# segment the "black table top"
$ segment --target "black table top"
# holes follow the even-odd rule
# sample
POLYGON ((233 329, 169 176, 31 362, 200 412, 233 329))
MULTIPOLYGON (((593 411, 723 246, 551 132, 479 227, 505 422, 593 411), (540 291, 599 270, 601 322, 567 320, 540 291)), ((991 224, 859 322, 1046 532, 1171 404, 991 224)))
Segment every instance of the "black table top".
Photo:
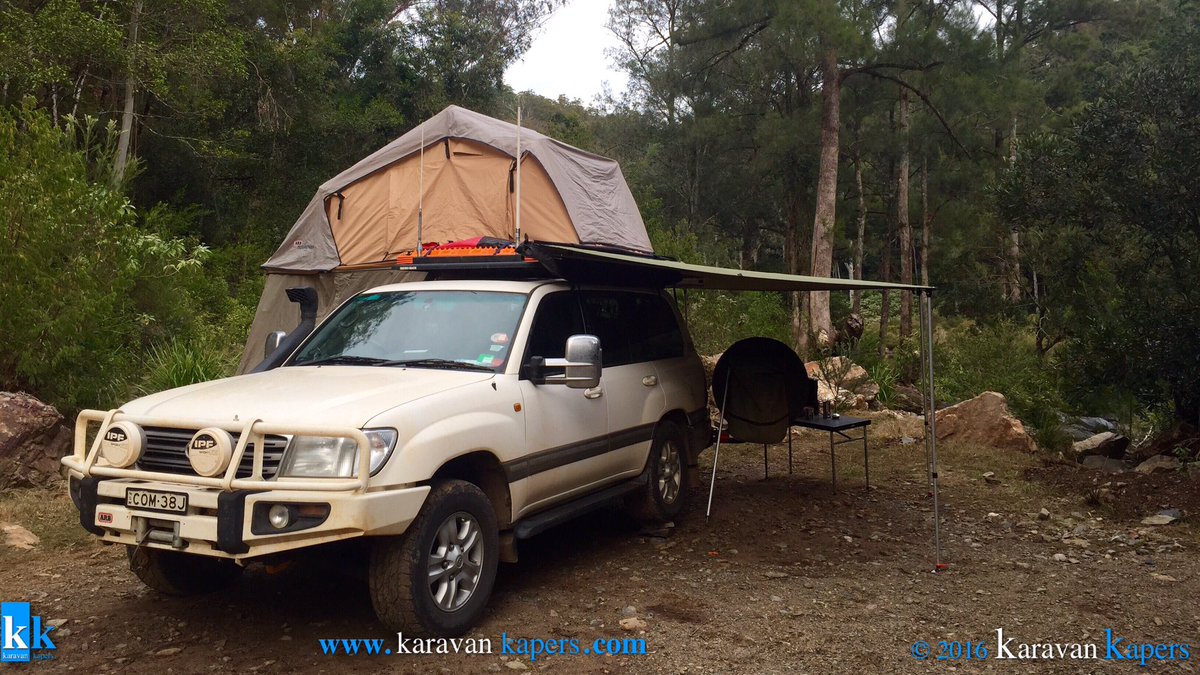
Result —
POLYGON ((811 418, 802 417, 791 419, 790 425, 832 432, 868 426, 872 423, 870 419, 851 417, 844 415, 838 418, 825 418, 819 415, 815 415, 811 418))

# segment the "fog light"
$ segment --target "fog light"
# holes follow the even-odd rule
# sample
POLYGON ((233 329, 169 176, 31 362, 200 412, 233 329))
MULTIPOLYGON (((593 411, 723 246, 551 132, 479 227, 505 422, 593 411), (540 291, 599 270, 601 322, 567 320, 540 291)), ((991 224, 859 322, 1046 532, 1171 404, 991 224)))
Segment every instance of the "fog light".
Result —
POLYGON ((268 512, 268 520, 271 525, 277 529, 284 529, 290 524, 291 518, 290 510, 287 506, 280 504, 276 504, 271 507, 268 512))

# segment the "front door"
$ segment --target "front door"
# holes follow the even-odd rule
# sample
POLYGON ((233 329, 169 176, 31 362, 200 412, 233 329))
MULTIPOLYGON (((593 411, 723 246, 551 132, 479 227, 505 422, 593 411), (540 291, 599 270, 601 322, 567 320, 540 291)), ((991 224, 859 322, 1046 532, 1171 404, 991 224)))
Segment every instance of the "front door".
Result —
MULTIPOLYGON (((514 483, 524 480, 524 490, 514 489, 514 500, 519 492, 525 494, 515 516, 520 517, 554 502, 585 491, 596 479, 608 450, 608 398, 605 393, 608 375, 604 374, 598 387, 589 390, 571 388, 561 384, 537 385, 524 378, 520 380, 529 454, 509 467, 509 480, 514 483)), ((571 335, 585 333, 579 300, 574 293, 565 291, 548 294, 538 305, 525 352, 525 363, 530 357, 563 358, 566 339, 571 335)), ((546 375, 560 374, 562 369, 546 369, 546 375)))

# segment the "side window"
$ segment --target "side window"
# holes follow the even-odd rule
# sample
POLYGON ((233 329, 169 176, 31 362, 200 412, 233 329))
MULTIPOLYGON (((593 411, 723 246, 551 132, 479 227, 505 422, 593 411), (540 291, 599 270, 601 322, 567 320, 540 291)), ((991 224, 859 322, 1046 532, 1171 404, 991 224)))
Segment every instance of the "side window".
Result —
POLYGON ((671 306, 663 296, 646 294, 633 294, 630 298, 630 313, 631 339, 634 344, 634 361, 649 361, 681 357, 685 351, 685 341, 671 306))
POLYGON ((622 365, 635 362, 631 346, 630 334, 633 328, 629 323, 628 314, 630 305, 628 301, 629 293, 617 292, 587 291, 582 294, 586 332, 598 336, 601 342, 602 356, 602 366, 607 367, 622 365))
MULTIPOLYGON (((582 318, 579 311, 579 305, 573 294, 568 292, 558 292, 544 297, 539 304, 533 323, 526 350, 526 362, 530 356, 541 356, 547 358, 564 358, 565 341, 572 335, 584 333, 582 318)), ((547 374, 561 373, 561 369, 548 369, 547 374)))
POLYGON ((603 365, 607 367, 678 357, 685 353, 685 340, 669 303, 662 297, 656 294, 619 291, 608 292, 592 291, 583 294, 585 330, 600 337, 603 353, 603 365))

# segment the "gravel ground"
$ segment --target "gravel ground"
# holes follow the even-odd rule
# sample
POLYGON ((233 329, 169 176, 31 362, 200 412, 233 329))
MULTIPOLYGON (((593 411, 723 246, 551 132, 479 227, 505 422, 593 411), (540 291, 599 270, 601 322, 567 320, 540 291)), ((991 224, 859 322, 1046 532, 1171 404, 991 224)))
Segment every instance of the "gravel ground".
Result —
MULTIPOLYGON (((397 641, 373 621, 361 557, 352 545, 277 571, 254 565, 232 589, 200 598, 167 598, 146 589, 126 570, 124 551, 100 545, 81 534, 70 502, 59 494, 11 493, 0 497, 0 521, 21 523, 43 539, 32 551, 0 546, 0 599, 33 602, 33 614, 65 622, 51 635, 59 647, 52 661, 34 664, 30 670, 100 672, 465 672, 838 673, 967 671, 994 672, 1131 672, 1137 662, 997 659, 997 629, 1002 629, 1015 656, 1021 643, 1095 643, 1104 657, 1108 628, 1126 644, 1200 644, 1200 563, 1194 553, 1198 538, 1187 517, 1197 484, 1188 478, 1097 474, 1027 456, 969 447, 943 448, 941 480, 945 572, 933 573, 932 519, 921 445, 898 443, 902 425, 880 423, 873 434, 871 490, 864 489, 860 455, 844 445, 839 458, 839 492, 830 491, 826 440, 810 431, 798 437, 794 474, 787 475, 786 447, 771 449, 772 477, 763 481, 760 446, 723 448, 713 516, 707 523, 702 510, 707 490, 693 490, 691 508, 666 538, 645 535, 619 512, 601 512, 522 543, 520 563, 503 566, 487 616, 473 636, 491 638, 493 654, 324 656, 317 641, 323 638, 381 638, 393 649, 397 641), (501 634, 511 638, 570 639, 585 647, 597 639, 645 639, 646 655, 509 656, 501 654, 501 634), (941 641, 985 645, 989 659, 936 661, 941 641), (1183 509, 1183 519, 1166 527, 1142 526, 1139 520, 1165 506, 1183 509), (918 639, 933 645, 931 659, 919 662, 910 652, 918 639), (645 628, 627 632, 618 622, 634 615, 645 628)), ((1200 651, 1189 647, 1191 659, 1152 663, 1151 668, 1192 673, 1200 651)))

